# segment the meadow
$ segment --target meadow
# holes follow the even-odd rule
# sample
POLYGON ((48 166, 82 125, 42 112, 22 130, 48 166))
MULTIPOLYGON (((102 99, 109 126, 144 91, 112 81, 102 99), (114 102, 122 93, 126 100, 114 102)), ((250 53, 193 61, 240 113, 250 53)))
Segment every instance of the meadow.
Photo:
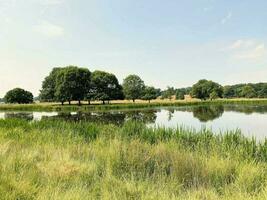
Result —
POLYGON ((121 126, 84 122, 68 122, 61 120, 45 120, 30 122, 17 119, 0 120, 0 199, 148 199, 267 199, 267 141, 257 142, 252 138, 245 138, 238 130, 216 135, 207 130, 198 131, 182 127, 172 128, 157 127, 149 128, 140 122, 130 121, 121 126))

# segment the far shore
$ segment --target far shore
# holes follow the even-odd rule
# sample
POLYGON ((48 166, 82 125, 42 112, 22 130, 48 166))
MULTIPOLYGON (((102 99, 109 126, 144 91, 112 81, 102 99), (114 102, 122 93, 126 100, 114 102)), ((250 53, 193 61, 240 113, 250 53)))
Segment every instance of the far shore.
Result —
POLYGON ((46 103, 40 102, 36 102, 32 104, 0 104, 0 111, 4 111, 8 110, 13 111, 79 111, 101 110, 124 109, 149 108, 153 107, 180 106, 204 105, 219 104, 267 104, 267 99, 261 99, 257 98, 249 99, 239 98, 241 99, 224 99, 210 100, 202 101, 197 99, 185 100, 162 100, 158 99, 150 102, 142 100, 137 100, 133 102, 129 100, 118 100, 107 102, 106 104, 102 104, 102 102, 96 102, 98 101, 92 102, 89 106, 88 102, 84 101, 81 106, 78 106, 78 102, 71 102, 70 106, 67 102, 63 106, 59 103, 54 102, 46 103))

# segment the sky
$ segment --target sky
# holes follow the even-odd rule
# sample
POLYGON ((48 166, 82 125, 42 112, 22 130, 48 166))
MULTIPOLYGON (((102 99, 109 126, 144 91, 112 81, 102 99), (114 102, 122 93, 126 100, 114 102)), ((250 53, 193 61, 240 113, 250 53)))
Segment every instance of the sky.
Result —
POLYGON ((0 98, 11 88, 20 87, 30 91, 36 96, 39 92, 43 80, 49 73, 53 67, 61 67, 72 65, 89 68, 89 71, 102 70, 116 74, 121 83, 128 74, 138 74, 146 83, 163 89, 170 85, 177 88, 190 86, 202 78, 213 80, 223 85, 239 83, 256 82, 267 82, 267 0, 261 0, 159 0, 0 0, 0 98))

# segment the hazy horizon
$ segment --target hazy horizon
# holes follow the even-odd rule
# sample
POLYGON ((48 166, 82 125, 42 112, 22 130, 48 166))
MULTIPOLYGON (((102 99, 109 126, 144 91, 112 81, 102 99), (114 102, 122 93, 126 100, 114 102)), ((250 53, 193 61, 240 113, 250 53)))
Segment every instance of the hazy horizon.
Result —
POLYGON ((0 56, 0 98, 9 90, 16 87, 20 87, 30 91, 36 96, 39 92, 43 80, 49 73, 53 67, 63 67, 69 65, 76 65, 82 67, 87 67, 90 71, 99 70, 107 71, 115 74, 121 82, 128 74, 137 74, 148 84, 163 89, 170 85, 177 88, 190 86, 202 78, 208 79, 224 84, 267 82, 267 22, 266 1, 260 0, 253 1, 241 0, 228 2, 221 0, 170 0, 163 3, 159 0, 136 1, 126 0, 93 0, 89 1, 81 0, 26 0, 0 0, 0 56))

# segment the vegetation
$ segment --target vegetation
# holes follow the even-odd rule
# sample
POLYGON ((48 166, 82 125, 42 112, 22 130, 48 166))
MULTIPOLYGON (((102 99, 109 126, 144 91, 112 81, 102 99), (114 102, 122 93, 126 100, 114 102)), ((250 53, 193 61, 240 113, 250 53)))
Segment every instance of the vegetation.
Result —
POLYGON ((185 95, 189 95, 191 90, 193 89, 190 87, 186 88, 184 88, 176 89, 176 99, 183 100, 184 100, 185 95))
POLYGON ((107 72, 97 70, 92 73, 86 68, 82 68, 74 66, 68 66, 61 68, 54 68, 44 80, 42 84, 42 88, 38 97, 34 98, 34 100, 39 100, 42 102, 61 102, 62 106, 67 101, 70 105, 72 101, 77 101, 80 106, 82 101, 87 101, 89 105, 93 101, 101 101, 103 104, 108 103, 113 100, 133 100, 133 102, 138 99, 147 100, 150 104, 150 101, 159 97, 162 99, 167 99, 172 100, 175 96, 177 100, 183 100, 186 95, 203 100, 214 100, 220 98, 267 98, 267 83, 247 84, 241 84, 230 86, 222 86, 212 81, 203 79, 199 81, 191 87, 174 89, 174 87, 169 87, 165 90, 156 89, 152 86, 146 86, 141 78, 136 75, 130 75, 125 78, 121 86, 115 75, 107 72))
POLYGON ((43 121, 29 123, 23 120, 0 120, 0 190, 2 199, 129 199, 240 199, 266 199, 267 175, 266 171, 267 165, 267 142, 258 143, 254 140, 243 137, 238 131, 229 132, 222 135, 214 135, 208 130, 197 131, 181 128, 174 129, 158 128, 149 128, 138 122, 128 122, 121 127, 114 125, 102 125, 91 123, 76 123, 60 121, 43 121))
POLYGON ((200 80, 195 84, 194 84, 191 91, 191 95, 195 98, 196 98, 200 99, 205 100, 209 98, 212 100, 216 98, 218 98, 222 97, 223 93, 223 87, 217 83, 203 79, 204 80, 200 80))
POLYGON ((9 103, 14 104, 12 103, 24 104, 28 104, 33 102, 33 94, 30 92, 20 88, 16 88, 7 92, 4 98, 5 103, 9 103))
POLYGON ((250 84, 240 84, 229 86, 225 86, 224 89, 223 97, 226 98, 238 98, 242 97, 251 98, 267 98, 267 83, 258 83, 254 84, 248 83, 250 84))
POLYGON ((150 104, 150 101, 157 98, 158 96, 157 89, 153 88, 155 87, 146 86, 144 90, 144 93, 142 97, 143 100, 148 100, 150 104))
POLYGON ((123 82, 123 88, 124 94, 126 99, 130 99, 133 100, 134 103, 136 99, 140 99, 142 98, 145 87, 144 81, 138 76, 136 75, 130 75, 126 77, 123 82))
POLYGON ((45 79, 42 83, 42 89, 40 91, 40 99, 41 101, 50 102, 54 102, 58 101, 56 99, 55 92, 56 94, 56 86, 57 74, 63 69, 61 68, 53 68, 53 69, 50 73, 45 79))
POLYGON ((102 101, 105 105, 105 101, 116 100, 124 99, 124 95, 122 90, 122 86, 119 84, 118 80, 114 74, 109 73, 101 71, 96 71, 92 73, 91 88, 89 91, 87 96, 89 101, 93 100, 97 100, 102 101))
POLYGON ((162 99, 167 99, 171 100, 175 94, 175 90, 174 87, 170 87, 168 86, 166 90, 162 92, 162 97, 161 95, 162 99))
POLYGON ((101 105, 97 102, 94 102, 90 105, 81 105, 83 106, 69 105, 61 106, 60 104, 50 103, 39 103, 31 104, 25 105, 27 104, 4 104, 0 105, 0 110, 3 111, 85 111, 106 110, 129 109, 149 108, 162 107, 169 107, 176 106, 174 107, 188 106, 221 105, 225 104, 230 105, 267 105, 267 99, 218 99, 211 101, 212 100, 202 101, 197 100, 183 101, 155 100, 148 103, 145 101, 137 101, 136 103, 132 103, 128 101, 112 101, 111 104, 101 105))

